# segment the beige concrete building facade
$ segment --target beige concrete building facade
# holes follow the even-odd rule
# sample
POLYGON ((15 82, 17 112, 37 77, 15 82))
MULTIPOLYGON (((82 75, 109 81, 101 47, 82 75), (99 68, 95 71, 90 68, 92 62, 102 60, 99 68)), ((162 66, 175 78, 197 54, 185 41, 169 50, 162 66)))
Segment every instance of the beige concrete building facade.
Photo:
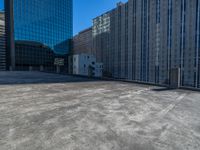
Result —
POLYGON ((0 12, 0 71, 5 71, 6 69, 6 41, 5 26, 5 16, 4 12, 0 12))
POLYGON ((73 37, 72 52, 74 54, 83 54, 81 53, 90 54, 92 53, 92 28, 89 28, 80 32, 76 35, 73 37))
POLYGON ((98 60, 104 63, 104 75, 116 78, 160 84, 170 84, 170 74, 172 69, 176 68, 180 68, 181 85, 184 86, 200 88, 200 0, 150 0, 130 0, 126 3, 118 3, 116 8, 93 19, 93 54, 95 54, 98 60))

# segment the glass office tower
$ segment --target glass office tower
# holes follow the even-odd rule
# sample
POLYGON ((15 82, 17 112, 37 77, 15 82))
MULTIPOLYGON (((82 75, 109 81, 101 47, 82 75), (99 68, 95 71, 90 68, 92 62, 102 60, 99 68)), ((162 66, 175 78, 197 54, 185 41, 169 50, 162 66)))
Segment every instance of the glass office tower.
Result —
POLYGON ((14 37, 15 41, 30 41, 39 42, 49 47, 57 54, 67 54, 69 50, 69 40, 72 36, 72 0, 14 0, 13 3, 14 25, 14 37))

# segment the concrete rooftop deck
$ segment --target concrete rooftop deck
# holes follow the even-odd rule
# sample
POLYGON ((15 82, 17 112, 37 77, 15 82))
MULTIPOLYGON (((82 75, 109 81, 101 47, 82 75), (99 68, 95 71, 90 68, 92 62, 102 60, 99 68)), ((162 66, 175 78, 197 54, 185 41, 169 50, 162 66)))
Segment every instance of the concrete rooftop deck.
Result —
POLYGON ((36 72, 0 72, 0 150, 200 150, 200 93, 196 92, 180 90, 168 90, 157 87, 112 81, 100 81, 74 77, 36 72))

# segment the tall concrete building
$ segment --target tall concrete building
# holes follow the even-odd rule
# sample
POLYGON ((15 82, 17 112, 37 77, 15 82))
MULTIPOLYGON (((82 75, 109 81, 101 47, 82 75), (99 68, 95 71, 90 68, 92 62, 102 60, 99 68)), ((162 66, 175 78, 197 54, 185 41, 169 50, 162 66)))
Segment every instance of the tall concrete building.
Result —
POLYGON ((87 28, 89 29, 86 29, 78 33, 78 34, 73 37, 72 44, 73 42, 72 47, 72 53, 75 54, 83 54, 83 53, 87 54, 91 54, 92 52, 92 28, 87 28))
POLYGON ((96 56, 98 60, 104 62, 104 74, 117 78, 161 84, 170 84, 170 74, 172 69, 176 68, 180 68, 181 85, 186 86, 200 88, 200 0, 130 0, 126 3, 118 3, 116 8, 98 17, 93 20, 93 52, 96 56))
POLYGON ((5 26, 5 16, 4 12, 0 12, 0 71, 5 71, 6 69, 6 41, 5 26))

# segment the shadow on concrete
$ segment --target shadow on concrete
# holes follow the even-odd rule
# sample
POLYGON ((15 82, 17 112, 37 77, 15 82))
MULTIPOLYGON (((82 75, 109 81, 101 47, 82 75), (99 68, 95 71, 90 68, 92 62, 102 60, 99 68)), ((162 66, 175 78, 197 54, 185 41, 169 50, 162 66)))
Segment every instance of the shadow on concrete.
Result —
POLYGON ((25 71, 20 72, 14 71, 16 72, 8 72, 2 71, 4 72, 0 72, 0 85, 8 85, 25 84, 47 84, 60 83, 64 83, 89 82, 100 82, 104 80, 93 78, 83 77, 79 76, 65 75, 56 74, 40 72, 23 72, 25 71))
POLYGON ((167 87, 164 87, 160 88, 155 88, 151 90, 154 91, 159 92, 166 91, 170 91, 175 90, 177 89, 167 87))

